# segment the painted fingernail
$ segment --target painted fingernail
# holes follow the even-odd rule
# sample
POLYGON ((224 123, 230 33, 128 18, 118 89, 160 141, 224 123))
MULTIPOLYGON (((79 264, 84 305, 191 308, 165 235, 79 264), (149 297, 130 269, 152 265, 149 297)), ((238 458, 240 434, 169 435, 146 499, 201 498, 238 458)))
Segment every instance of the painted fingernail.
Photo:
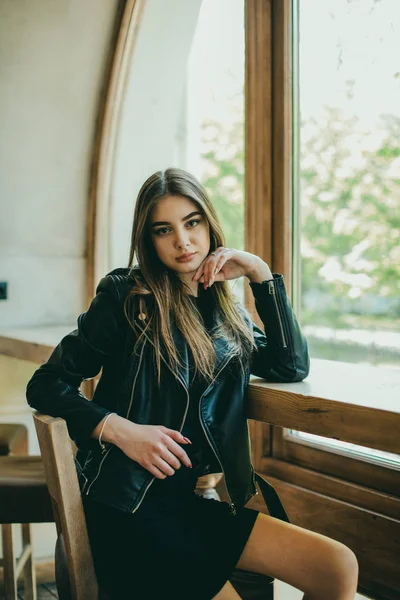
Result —
POLYGON ((183 435, 183 439, 187 442, 191 444, 193 443, 186 437, 184 436, 183 435))
POLYGON ((191 463, 187 466, 190 468, 192 468, 193 467, 191 463))

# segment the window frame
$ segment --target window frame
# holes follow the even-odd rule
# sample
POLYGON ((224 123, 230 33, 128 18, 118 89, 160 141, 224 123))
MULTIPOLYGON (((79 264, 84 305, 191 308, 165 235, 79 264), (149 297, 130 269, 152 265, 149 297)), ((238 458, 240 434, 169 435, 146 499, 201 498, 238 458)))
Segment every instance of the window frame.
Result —
MULTIPOLYGON (((298 153, 298 133, 293 130, 293 106, 296 101, 297 71, 293 64, 293 44, 298 42, 296 12, 293 8, 292 0, 247 0, 245 4, 246 52, 246 105, 245 141, 246 165, 245 187, 246 207, 246 250, 258 255, 270 265, 273 272, 283 273, 289 297, 300 288, 295 281, 293 286, 293 253, 294 243, 293 218, 298 219, 298 212, 293 205, 293 192, 298 180, 298 167, 293 159, 298 153)), ((324 448, 315 448, 288 436, 288 430, 271 426, 267 424, 250 421, 250 430, 255 468, 267 472, 270 459, 277 460, 274 469, 285 479, 286 463, 313 470, 324 476, 333 476, 346 482, 374 489, 378 492, 400 495, 394 476, 397 471, 387 466, 382 466, 349 456, 343 456, 324 448), (280 461, 282 465, 281 471, 277 466, 280 461)), ((251 291, 246 288, 246 304, 255 322, 262 326, 255 309, 251 291)), ((363 492, 360 487, 358 502, 363 505, 363 492)))

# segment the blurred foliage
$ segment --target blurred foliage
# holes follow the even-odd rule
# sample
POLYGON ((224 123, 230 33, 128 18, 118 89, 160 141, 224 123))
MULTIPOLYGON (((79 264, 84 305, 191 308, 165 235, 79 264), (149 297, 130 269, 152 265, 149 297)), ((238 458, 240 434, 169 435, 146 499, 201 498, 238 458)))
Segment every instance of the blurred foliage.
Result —
POLYGON ((302 140, 300 163, 301 232, 301 278, 303 305, 302 322, 344 325, 346 314, 373 314, 377 317, 400 317, 399 283, 400 279, 400 154, 400 119, 391 115, 381 117, 380 126, 371 134, 362 130, 357 117, 345 118, 339 108, 325 108, 325 115, 302 124, 301 132, 302 140))
POLYGON ((203 142, 205 150, 202 156, 204 163, 204 173, 202 181, 208 192, 216 209, 226 237, 227 246, 242 250, 244 250, 244 139, 243 122, 239 119, 226 128, 221 123, 206 121, 203 125, 203 142))
MULTIPOLYGON (((365 320, 365 315, 370 315, 369 328, 375 323, 390 320, 396 329, 400 329, 400 119, 392 115, 382 116, 378 127, 372 133, 364 131, 356 117, 348 118, 338 108, 327 107, 324 114, 301 124, 300 188, 301 208, 301 257, 302 323, 349 327, 349 316, 353 317, 353 326, 357 326, 357 316, 365 320)), ((239 114, 237 120, 229 125, 207 121, 203 125, 204 163, 204 174, 202 181, 209 193, 221 219, 228 245, 241 249, 244 245, 244 136, 242 119, 239 114)))

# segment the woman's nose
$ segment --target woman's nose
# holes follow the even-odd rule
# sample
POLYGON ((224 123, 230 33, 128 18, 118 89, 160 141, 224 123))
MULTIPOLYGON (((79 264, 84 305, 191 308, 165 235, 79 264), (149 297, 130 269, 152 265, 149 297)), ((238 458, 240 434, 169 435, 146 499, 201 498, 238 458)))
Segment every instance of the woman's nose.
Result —
POLYGON ((190 245, 189 236, 187 232, 178 232, 176 238, 176 244, 177 248, 184 248, 190 245))

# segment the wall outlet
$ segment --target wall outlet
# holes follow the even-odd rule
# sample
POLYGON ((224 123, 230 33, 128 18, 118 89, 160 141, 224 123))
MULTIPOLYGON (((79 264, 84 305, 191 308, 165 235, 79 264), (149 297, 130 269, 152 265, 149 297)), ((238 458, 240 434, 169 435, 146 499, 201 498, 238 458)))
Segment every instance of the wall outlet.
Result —
POLYGON ((4 281, 0 282, 0 300, 6 300, 7 298, 7 282, 2 282, 4 281))

